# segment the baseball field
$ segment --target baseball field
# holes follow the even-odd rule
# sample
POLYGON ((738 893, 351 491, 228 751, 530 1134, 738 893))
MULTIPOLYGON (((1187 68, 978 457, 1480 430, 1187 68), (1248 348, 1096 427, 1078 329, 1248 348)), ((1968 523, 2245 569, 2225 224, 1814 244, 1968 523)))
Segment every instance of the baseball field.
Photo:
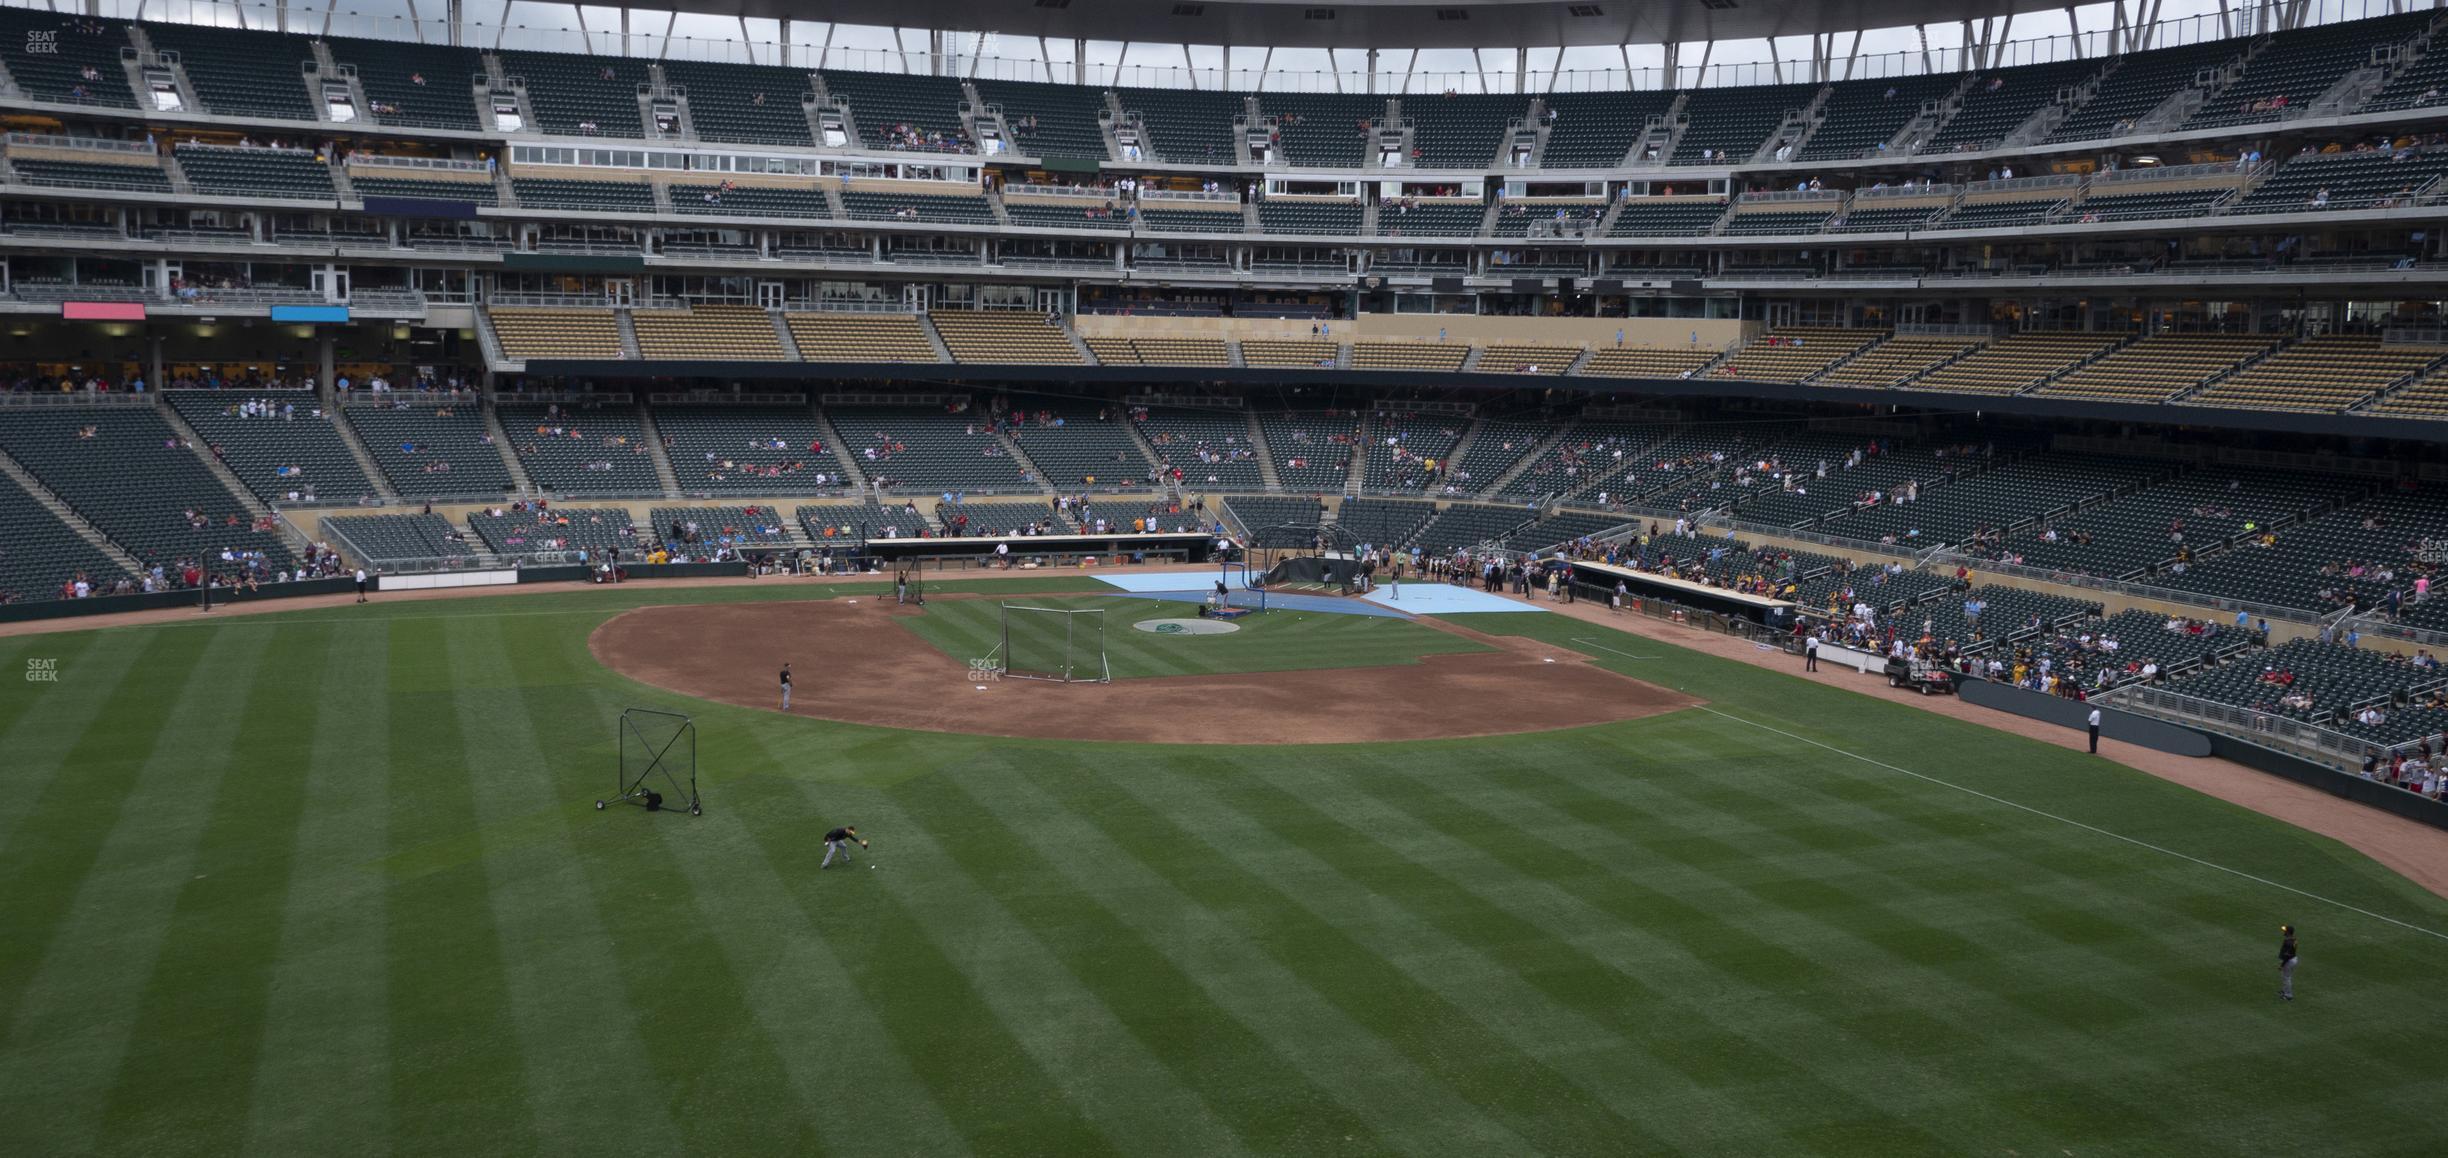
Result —
POLYGON ((2337 843, 2084 754, 1555 614, 1470 615, 1457 625, 1267 612, 1220 636, 1135 632, 1146 601, 1084 599, 1079 578, 931 585, 926 609, 885 608, 884 587, 751 584, 399 602, 0 638, 0 1154, 1010 1154, 2439 1155, 2446 1137, 2432 1073, 2448 1045, 2448 903, 2337 843), (997 631, 988 591, 1110 610, 1114 684, 972 683, 966 663, 997 631), (694 716, 704 816, 593 806, 615 788, 616 719, 631 706, 694 716), (921 701, 900 727, 823 717, 874 683, 921 701), (1546 699, 1639 703, 1608 722, 1544 727, 1546 699), (2303 930, 2297 1001, 2275 1000, 2278 926, 2303 930), (822 833, 850 823, 873 847, 821 873, 822 833), (798 714, 764 703, 780 662, 796 655, 798 714), (1252 743, 1276 725, 1336 743, 1252 743), (1164 743, 1063 739, 1117 727, 1164 743), (857 646, 826 651, 837 622, 857 646))

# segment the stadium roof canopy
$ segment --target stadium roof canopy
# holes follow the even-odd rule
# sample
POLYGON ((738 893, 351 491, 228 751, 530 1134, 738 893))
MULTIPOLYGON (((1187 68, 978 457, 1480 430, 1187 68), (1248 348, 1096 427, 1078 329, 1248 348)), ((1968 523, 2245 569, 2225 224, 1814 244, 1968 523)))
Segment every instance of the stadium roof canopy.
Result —
POLYGON ((2064 8, 2052 0, 1930 0, 1901 9, 1880 0, 823 0, 654 0, 638 8, 719 16, 978 32, 1048 39, 1346 49, 1454 49, 1685 43, 1831 34, 1914 24, 1946 24, 2064 8))

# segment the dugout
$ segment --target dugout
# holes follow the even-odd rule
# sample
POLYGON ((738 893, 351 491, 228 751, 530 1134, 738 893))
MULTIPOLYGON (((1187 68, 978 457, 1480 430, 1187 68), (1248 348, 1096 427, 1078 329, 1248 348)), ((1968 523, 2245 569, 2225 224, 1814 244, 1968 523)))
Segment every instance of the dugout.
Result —
POLYGON ((1620 580, 1635 598, 1663 599, 1684 606, 1768 626, 1790 627, 1798 610, 1793 602, 1701 584, 1670 576, 1591 561, 1573 560, 1571 565, 1576 583, 1611 593, 1620 580))

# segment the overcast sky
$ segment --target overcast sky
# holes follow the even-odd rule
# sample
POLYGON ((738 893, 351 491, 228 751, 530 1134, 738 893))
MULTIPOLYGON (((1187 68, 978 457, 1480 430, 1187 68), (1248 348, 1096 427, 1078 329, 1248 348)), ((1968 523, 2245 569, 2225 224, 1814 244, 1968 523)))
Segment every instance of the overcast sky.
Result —
MULTIPOLYGON (((620 52, 618 9, 517 0, 505 11, 498 0, 465 0, 472 41, 491 42, 499 25, 507 24, 503 45, 574 51, 620 52)), ((649 56, 774 60, 776 21, 748 20, 746 48, 736 19, 682 15, 671 25, 672 43, 662 44, 665 16, 641 8, 632 14, 628 52, 649 56)), ((332 33, 414 39, 413 19, 427 21, 426 37, 439 38, 440 0, 292 0, 288 15, 291 30, 319 31, 329 10, 332 33)), ((1467 50, 1389 51, 1380 54, 1380 74, 1413 73, 1411 91, 1513 89, 1513 52, 1490 52, 1478 63, 1467 50)), ((1179 45, 1131 45, 1090 41, 1085 54, 1092 81, 1178 85, 1185 54, 1179 45), (1119 78, 1098 71, 1119 64, 1135 67, 1119 78)), ((925 34, 905 32, 906 57, 896 55, 893 29, 843 25, 831 30, 830 67, 925 71, 925 34)), ((1333 88, 1330 72, 1358 73, 1366 67, 1362 52, 1283 48, 1273 54, 1270 87, 1333 88)), ((986 57, 980 73, 1019 79, 1047 79, 1034 38, 980 39, 974 32, 958 38, 958 52, 986 57)), ((1908 26, 1864 32, 1858 76, 1920 72, 1921 37, 1908 26)), ((144 17, 267 28, 275 22, 273 5, 145 0, 144 17)), ((2020 43, 2006 64, 2062 56, 2064 43, 2045 43, 2069 31, 2069 13, 2061 9, 2015 17, 2010 38, 2020 43)), ((1619 86, 1624 54, 1610 47, 1565 49, 1560 58, 1564 87, 1619 86)), ((2172 44, 2217 37, 2218 0, 2164 0, 2162 14, 2172 44)), ((1759 65, 1710 77, 1712 83, 1766 81, 1771 45, 1756 41, 1720 43, 1709 56, 1717 65, 1759 65)), ((2389 0, 2315 0, 2321 22, 2385 13, 2389 0)), ((818 20, 794 24, 795 64, 812 65, 828 27, 818 20)), ((2112 5, 2094 4, 2073 9, 2073 20, 2084 32, 2097 35, 2111 23, 2112 5)), ((1220 68, 1226 59, 1220 46, 1189 46, 1188 61, 1201 71, 1220 68)), ((1532 87, 1547 87, 1546 74, 1560 63, 1553 48, 1531 53, 1532 87)), ((1952 24, 1928 28, 1929 48, 1944 52, 1962 44, 1961 29, 1952 24)), ((1658 46, 1633 46, 1628 54, 1633 68, 1654 70, 1663 60, 1658 46)), ((1788 61, 1809 59, 1808 38, 1788 38, 1775 45, 1775 54, 1788 61)), ((1053 42, 1053 79, 1070 80, 1071 45, 1053 42)), ((1257 69, 1262 50, 1251 46, 1234 48, 1230 64, 1238 72, 1257 69)), ((140 0, 101 0, 105 15, 136 16, 140 0)), ((1685 84, 1701 55, 1694 45, 1684 51, 1685 84)), ((1254 72, 1232 77, 1235 88, 1256 86, 1254 72)), ((0 0, 14 7, 50 7, 42 0, 0 0)), ((2234 0, 2239 31, 2248 5, 2234 0)), ((60 0, 59 7, 72 11, 79 0, 60 0)))

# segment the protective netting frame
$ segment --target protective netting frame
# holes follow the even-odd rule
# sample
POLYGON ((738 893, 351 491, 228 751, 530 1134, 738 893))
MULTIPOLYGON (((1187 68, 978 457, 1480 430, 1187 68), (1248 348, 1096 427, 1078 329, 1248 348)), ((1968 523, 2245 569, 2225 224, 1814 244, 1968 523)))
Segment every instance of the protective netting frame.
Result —
POLYGON ((1071 683, 1108 683, 1112 680, 1104 642, 1104 608, 1071 609, 1004 603, 1002 607, 1002 639, 995 653, 996 670, 1001 677, 1071 683), (1023 637, 1029 655, 1015 668, 1014 623, 1047 625, 1045 635, 1035 628, 1024 628, 1023 637), (1041 661, 1038 654, 1049 651, 1056 653, 1056 662, 1041 661), (1050 631, 1053 624, 1060 624, 1059 639, 1050 631))
POLYGON ((696 781, 696 729, 692 716, 645 708, 624 708, 618 722, 618 795, 595 802, 598 811, 615 802, 665 811, 686 811, 691 815, 702 815, 702 804, 696 781))

